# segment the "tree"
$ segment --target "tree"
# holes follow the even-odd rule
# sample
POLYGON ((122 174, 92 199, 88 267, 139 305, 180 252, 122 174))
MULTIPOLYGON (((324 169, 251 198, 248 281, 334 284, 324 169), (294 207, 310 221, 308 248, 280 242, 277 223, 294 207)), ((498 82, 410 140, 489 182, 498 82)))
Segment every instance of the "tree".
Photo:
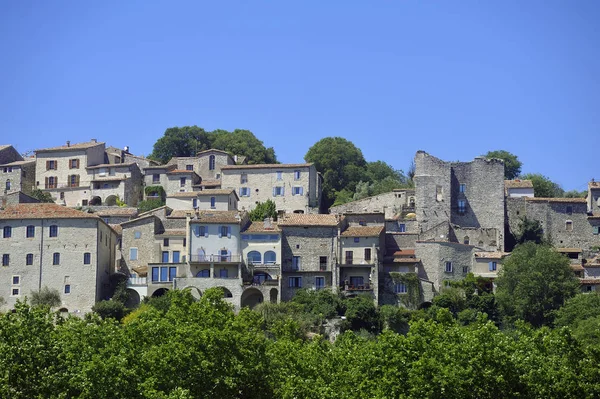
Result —
POLYGON ((246 156, 248 164, 273 164, 278 162, 273 147, 266 148, 263 143, 249 130, 235 129, 232 133, 225 130, 216 130, 210 133, 212 141, 212 148, 214 148, 229 152, 231 154, 246 156))
POLYGON ((323 206, 326 210, 335 202, 337 193, 345 189, 354 192, 357 183, 366 178, 366 162, 360 149, 355 146, 352 142, 340 137, 328 137, 320 140, 310 147, 304 158, 307 162, 314 163, 316 168, 323 176, 323 206))
POLYGON ((555 326, 560 327, 574 327, 581 321, 600 316, 600 294, 596 292, 590 293, 580 293, 566 301, 564 305, 556 311, 555 326))
POLYGON ((360 295, 353 298, 349 298, 346 302, 346 310, 345 315, 351 329, 355 331, 363 329, 367 330, 369 332, 378 332, 380 329, 380 318, 374 303, 373 298, 368 295, 360 295))
POLYGON ((549 198, 564 197, 564 191, 558 183, 553 182, 547 177, 541 174, 526 174, 519 177, 523 180, 531 180, 533 185, 534 191, 534 197, 549 198))
POLYGON ((164 135, 156 141, 153 147, 153 151, 149 157, 164 164, 168 162, 173 157, 184 157, 195 156, 197 152, 211 148, 211 140, 208 133, 203 129, 194 125, 195 126, 174 127, 166 129, 164 135))
POLYGON ((585 190, 580 191, 576 190, 571 190, 564 193, 564 195, 565 198, 586 198, 589 191, 585 190))
POLYGON ((165 202, 159 199, 147 199, 149 200, 140 201, 138 204, 138 213, 143 213, 160 207, 165 205, 165 202))
POLYGON ((45 203, 53 203, 55 202, 51 194, 47 192, 43 191, 39 189, 34 189, 32 192, 31 196, 34 198, 38 199, 40 202, 45 203))
POLYGON ((99 315, 102 319, 111 318, 120 321, 124 317, 126 309, 123 303, 116 300, 103 300, 95 304, 92 308, 93 311, 99 315))
POLYGON ((515 238, 517 243, 520 244, 530 241, 540 245, 543 241, 543 228, 540 221, 524 216, 520 218, 519 225, 519 230, 516 234, 515 238))
POLYGON ((52 289, 46 286, 38 291, 32 292, 31 299, 31 304, 34 306, 47 306, 51 308, 61 306, 61 301, 60 292, 56 289, 52 289))
POLYGON ((509 323, 519 319, 524 320, 536 327, 553 324, 554 312, 562 306, 566 300, 572 297, 578 292, 579 282, 570 267, 569 259, 548 246, 535 244, 534 242, 527 242, 517 246, 505 261, 497 279, 496 299, 502 314, 509 323))
POLYGON ((505 179, 510 180, 514 179, 520 175, 522 164, 519 160, 517 156, 507 151, 503 150, 496 150, 494 151, 490 151, 484 155, 487 159, 493 159, 491 158, 502 159, 504 162, 504 170, 505 179))
POLYGON ((253 210, 249 212, 249 216, 250 220, 255 221, 262 221, 266 218, 273 218, 273 220, 277 220, 277 213, 276 206, 275 202, 269 199, 263 203, 259 202, 253 210))

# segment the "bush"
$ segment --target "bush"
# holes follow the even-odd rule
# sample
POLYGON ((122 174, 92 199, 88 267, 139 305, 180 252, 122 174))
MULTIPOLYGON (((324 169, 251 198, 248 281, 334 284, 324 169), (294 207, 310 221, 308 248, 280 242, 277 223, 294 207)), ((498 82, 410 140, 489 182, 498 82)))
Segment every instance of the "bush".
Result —
POLYGON ((40 291, 32 292, 31 301, 32 306, 47 306, 51 308, 61 306, 61 301, 60 292, 56 289, 51 289, 45 285, 40 291))
POLYGON ((364 329, 370 332, 378 332, 380 329, 380 320, 379 315, 375 306, 373 298, 368 295, 360 295, 360 296, 346 300, 346 319, 348 322, 351 329, 357 331, 364 329))
POLYGON ((104 300, 95 304, 91 309, 96 313, 103 319, 111 318, 115 319, 119 321, 124 317, 125 313, 125 306, 121 302, 113 300, 104 300))
POLYGON ((139 213, 143 213, 160 207, 165 205, 164 201, 163 201, 159 199, 149 199, 151 200, 147 200, 139 202, 138 207, 138 211, 139 213))

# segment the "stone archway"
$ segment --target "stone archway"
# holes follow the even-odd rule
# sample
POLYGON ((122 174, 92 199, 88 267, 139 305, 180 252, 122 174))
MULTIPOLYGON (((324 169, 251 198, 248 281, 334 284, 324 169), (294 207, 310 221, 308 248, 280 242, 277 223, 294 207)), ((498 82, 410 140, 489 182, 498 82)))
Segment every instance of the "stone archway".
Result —
POLYGON ((126 308, 136 308, 140 305, 141 299, 139 293, 135 290, 131 289, 127 289, 127 300, 125 304, 126 308))
POLYGON ((273 287, 270 291, 270 302, 273 303, 277 303, 278 301, 278 289, 274 288, 273 287))
POLYGON ((92 206, 98 206, 102 205, 102 201, 101 197, 97 196, 93 196, 89 202, 89 205, 92 206))
POLYGON ((219 288, 223 290, 223 298, 233 298, 233 295, 230 290, 222 286, 216 287, 219 288))
POLYGON ((118 197, 115 195, 111 195, 106 198, 105 203, 106 206, 116 206, 118 197))
POLYGON ((252 309, 257 305, 263 302, 264 298, 262 292, 255 288, 249 288, 244 291, 241 297, 241 307, 248 307, 252 309))
POLYGON ((201 298, 202 294, 201 290, 197 287, 193 286, 188 286, 181 289, 184 291, 190 292, 194 299, 198 300, 201 298))
POLYGON ((169 290, 166 288, 160 288, 158 289, 152 293, 152 297, 160 297, 166 294, 169 290))

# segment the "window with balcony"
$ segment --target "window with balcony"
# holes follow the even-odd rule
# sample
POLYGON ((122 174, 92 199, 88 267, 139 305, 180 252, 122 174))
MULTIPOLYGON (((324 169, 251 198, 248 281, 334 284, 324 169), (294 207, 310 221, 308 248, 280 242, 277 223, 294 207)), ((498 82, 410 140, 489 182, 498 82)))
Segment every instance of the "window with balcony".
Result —
POLYGON ((45 188, 48 189, 52 189, 57 188, 57 182, 58 178, 54 176, 50 176, 45 178, 45 188))
POLYGON ((248 258, 248 263, 251 264, 261 264, 262 262, 261 263, 262 260, 261 253, 257 251, 250 251, 247 256, 248 258))
POLYGON ((179 263, 181 262, 180 257, 180 251, 173 251, 172 254, 172 262, 175 263, 179 263))
POLYGON ((350 276, 350 285, 354 287, 359 287, 364 286, 364 277, 362 276, 350 276))
POLYGON ((229 262, 231 261, 231 257, 230 253, 231 252, 226 249, 222 249, 224 250, 220 250, 220 261, 223 262, 229 262))
POLYGON ((276 262, 276 253, 273 251, 266 251, 264 255, 264 263, 267 264, 275 264, 276 262))
POLYGON ((167 251, 163 251, 162 254, 162 262, 164 263, 168 263, 169 261, 169 252, 167 251))
POLYGON ((176 267, 159 266, 161 267, 152 267, 152 283, 165 282, 172 282, 175 277, 176 277, 177 269, 176 267))
POLYGON ((68 178, 68 183, 69 187, 78 187, 79 185, 80 178, 79 175, 69 175, 68 178))

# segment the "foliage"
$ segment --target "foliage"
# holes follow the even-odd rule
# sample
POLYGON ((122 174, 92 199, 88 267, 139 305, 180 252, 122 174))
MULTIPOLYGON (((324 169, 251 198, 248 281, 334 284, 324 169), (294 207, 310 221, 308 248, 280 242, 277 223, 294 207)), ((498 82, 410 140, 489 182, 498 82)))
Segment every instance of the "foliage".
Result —
POLYGON ((346 302, 346 309, 345 316, 350 328, 355 331, 358 331, 362 329, 375 333, 381 330, 379 314, 375 306, 373 298, 368 294, 364 294, 353 298, 349 298, 346 302))
POLYGON ((148 200, 140 201, 138 204, 138 213, 143 213, 160 207, 165 205, 165 202, 159 199, 150 199, 148 200))
POLYGON ((588 194, 588 191, 586 190, 579 191, 577 190, 571 190, 564 193, 564 195, 565 198, 586 198, 588 194))
POLYGON ((127 290, 127 284, 128 280, 125 276, 117 275, 115 276, 119 276, 114 283, 115 287, 111 300, 119 302, 124 305, 126 304, 129 298, 129 294, 127 290))
POLYGON ((52 289, 46 286, 37 291, 32 292, 31 297, 31 304, 34 306, 46 306, 52 308, 59 307, 61 304, 61 299, 60 292, 56 289, 52 289))
POLYGON ((398 294, 398 296, 401 300, 404 306, 411 309, 415 309, 421 302, 421 297, 420 282, 416 273, 406 273, 390 272, 390 276, 394 284, 404 283, 408 291, 404 294, 398 294))
POLYGON ((549 198, 562 197, 564 196, 564 190, 560 186, 560 185, 552 181, 547 177, 541 174, 526 174, 519 177, 523 180, 531 180, 533 185, 535 197, 549 198))
POLYGON ((104 300, 96 303, 92 308, 93 311, 99 315, 102 319, 111 318, 120 321, 124 317, 126 309, 123 303, 119 301, 115 300, 104 300))
POLYGON ((31 197, 38 199, 40 202, 45 203, 53 203, 55 202, 52 196, 49 192, 46 192, 36 188, 32 192, 31 197))
POLYGON ((528 242, 517 246, 505 261, 496 281, 497 286, 496 299, 501 310, 508 322, 520 319, 528 322, 537 327, 544 325, 552 325, 554 317, 554 312, 563 305, 565 301, 577 293, 579 284, 570 267, 569 259, 547 246, 528 242))
POLYGON ((263 142, 257 139, 251 131, 238 129, 231 132, 219 129, 209 133, 197 126, 185 126, 183 127, 174 127, 166 129, 164 135, 155 142, 152 154, 148 157, 165 164, 173 157, 185 157, 194 156, 200 151, 207 150, 212 148, 222 150, 234 155, 246 156, 248 164, 277 163, 273 147, 265 148, 263 142))
POLYGON ((498 159, 502 159, 504 162, 504 169, 505 179, 512 180, 519 176, 520 172, 521 172, 522 162, 519 161, 517 156, 507 151, 503 150, 497 150, 491 151, 484 155, 485 158, 490 159, 494 158, 498 159))
POLYGON ((411 311, 405 308, 392 305, 384 305, 379 308, 380 317, 384 330, 388 329, 400 333, 406 333, 408 330, 408 323, 410 319, 411 311))
POLYGON ((595 317, 600 316, 600 294, 596 292, 592 292, 590 293, 580 293, 569 299, 565 303, 556 313, 555 325, 559 327, 575 326, 580 321, 595 317))
POLYGON ((276 205, 274 201, 269 199, 263 203, 264 202, 259 202, 252 211, 249 212, 249 217, 251 221, 262 221, 266 218, 272 218, 275 222, 277 219, 277 214, 276 205))
POLYGON ((144 190, 147 197, 157 197, 162 201, 164 201, 166 197, 166 193, 163 187, 159 185, 155 185, 153 186, 146 186, 144 190))
POLYGON ((533 242, 537 244, 541 244, 544 240, 543 228, 539 220, 531 219, 526 216, 522 216, 519 221, 519 229, 515 236, 516 241, 518 244, 522 244, 526 242, 533 242))
POLYGON ((304 311, 308 313, 316 316, 321 319, 334 317, 342 313, 344 309, 344 305, 341 297, 329 289, 315 290, 302 289, 297 291, 292 300, 292 302, 303 305, 304 311))

